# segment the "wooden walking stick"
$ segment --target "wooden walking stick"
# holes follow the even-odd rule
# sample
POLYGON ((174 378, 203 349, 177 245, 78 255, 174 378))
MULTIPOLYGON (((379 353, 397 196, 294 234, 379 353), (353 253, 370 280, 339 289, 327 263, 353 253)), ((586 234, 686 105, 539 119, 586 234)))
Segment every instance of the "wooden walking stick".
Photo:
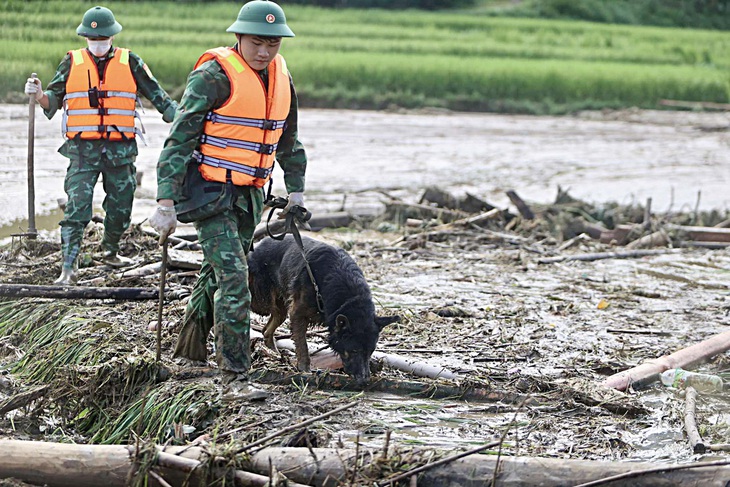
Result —
POLYGON ((162 243, 162 260, 161 264, 159 288, 158 303, 157 325, 156 330, 156 360, 158 363, 161 359, 161 338, 162 320, 164 301, 164 297, 166 280, 168 245, 168 239, 166 235, 162 243))
MULTIPOLYGON (((28 196, 28 228, 26 236, 34 240, 37 236, 37 230, 35 224, 35 202, 34 179, 34 139, 35 117, 35 110, 36 98, 34 93, 29 96, 29 115, 28 138, 27 170, 28 196)), ((30 78, 37 79, 37 73, 32 73, 30 78)))

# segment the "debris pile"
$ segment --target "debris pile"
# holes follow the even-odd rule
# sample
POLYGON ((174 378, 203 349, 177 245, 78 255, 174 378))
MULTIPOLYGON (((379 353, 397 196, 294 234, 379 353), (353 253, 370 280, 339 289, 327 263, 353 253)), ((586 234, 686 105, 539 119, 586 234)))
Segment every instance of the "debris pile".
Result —
MULTIPOLYGON (((381 214, 367 216, 341 211, 312 217, 312 236, 340 244, 355 257, 369 281, 378 305, 404 314, 404 322, 384 329, 372 366, 374 377, 364 393, 337 370, 337 357, 328 356, 322 329, 309 332, 315 374, 298 374, 292 353, 282 344, 276 354, 252 333, 254 379, 272 388, 273 398, 263 404, 231 405, 222 403, 213 362, 195 368, 170 360, 188 296, 203 257, 194 237, 172 239, 163 322, 157 323, 156 295, 161 255, 156 234, 136 224, 124 236, 120 252, 135 264, 119 270, 101 264, 101 227, 97 220, 88 227, 80 260, 80 288, 138 288, 151 291, 150 299, 64 296, 20 298, 6 294, 0 304, 0 434, 7 439, 121 445, 163 445, 201 448, 212 458, 241 472, 240 456, 223 454, 217 446, 232 444, 234 452, 265 438, 250 454, 255 464, 258 449, 288 447, 316 456, 321 448, 353 454, 338 475, 342 484, 407 482, 416 467, 450 457, 443 450, 472 447, 475 438, 493 453, 595 460, 634 459, 642 438, 630 437, 656 417, 656 401, 644 400, 646 394, 673 395, 651 381, 624 394, 600 384, 609 376, 685 347, 717 332, 716 323, 727 325, 730 303, 716 296, 718 288, 726 291, 728 213, 715 212, 655 215, 649 207, 586 204, 561 191, 551 205, 526 204, 514 191, 508 194, 517 211, 497 208, 472 195, 460 198, 429 187, 416 204, 389 197, 381 214), (155 361, 155 329, 162 326, 162 361, 155 361), (632 273, 614 263, 636 258, 632 273), (321 416, 351 402, 355 405, 325 418, 321 416)), ((52 282, 60 269, 60 244, 53 241, 24 239, 7 244, 0 255, 4 285, 34 287, 52 282)), ((678 428, 680 442, 686 415, 691 438, 684 460, 692 460, 699 443, 716 452, 726 432, 722 418, 709 425, 707 418, 718 404, 716 396, 689 393, 686 414, 666 404, 666 428, 678 428)), ((278 478, 274 469, 244 467, 268 479, 278 478)), ((728 362, 720 352, 709 359, 715 372, 728 362)), ((609 470, 582 471, 584 481, 609 470)), ((266 321, 254 315, 254 331, 266 321)), ((257 229, 256 240, 265 237, 266 229, 257 229)), ((145 475, 161 475, 152 467, 145 475)))

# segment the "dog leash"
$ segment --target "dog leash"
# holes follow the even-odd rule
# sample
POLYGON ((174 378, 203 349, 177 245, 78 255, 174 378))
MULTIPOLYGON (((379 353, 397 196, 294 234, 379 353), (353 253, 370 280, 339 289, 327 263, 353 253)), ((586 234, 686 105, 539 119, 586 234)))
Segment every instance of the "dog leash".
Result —
POLYGON ((300 233, 297 224, 307 225, 307 221, 312 217, 311 212, 300 206, 292 206, 285 216, 283 229, 281 233, 276 235, 270 231, 270 222, 276 209, 281 209, 285 208, 288 202, 287 198, 278 197, 274 198, 269 197, 265 202, 265 206, 271 207, 266 224, 266 230, 268 235, 275 240, 283 240, 287 233, 291 233, 299 249, 305 264, 310 279, 315 290, 317 306, 320 313, 324 313, 324 305, 322 297, 305 253, 300 233))

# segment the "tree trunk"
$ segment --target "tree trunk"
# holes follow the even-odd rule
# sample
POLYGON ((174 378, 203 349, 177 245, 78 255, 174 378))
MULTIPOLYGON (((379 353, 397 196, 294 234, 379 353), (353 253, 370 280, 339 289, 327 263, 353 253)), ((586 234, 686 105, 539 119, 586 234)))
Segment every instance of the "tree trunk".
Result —
MULTIPOLYGON (((632 462, 605 462, 529 457, 503 457, 499 458, 499 471, 496 485, 503 487, 555 487, 573 485, 631 471, 648 470, 662 465, 632 462)), ((306 448, 268 448, 253 455, 251 461, 254 472, 265 474, 268 470, 270 461, 291 480, 318 486, 333 487, 346 484, 347 475, 354 463, 355 455, 354 450, 313 449, 316 460, 306 448)), ((420 473, 417 485, 421 487, 483 487, 491 484, 497 459, 495 455, 473 455, 420 473)), ((610 482, 612 487, 699 485, 706 487, 725 487, 726 478, 730 478, 730 466, 707 467, 642 474, 619 482, 610 482)), ((369 467, 365 465, 358 468, 364 470, 369 467)))
MULTIPOLYGON (((83 445, 11 440, 0 440, 0 478, 12 478, 49 487, 126 487, 130 470, 137 467, 133 465, 134 447, 119 445, 83 445)), ((631 477, 618 482, 611 482, 612 486, 656 486, 699 485, 706 487, 724 486, 730 475, 730 466, 720 465, 689 468, 671 465, 630 462, 601 462, 530 457, 503 457, 499 458, 497 485, 504 487, 526 487, 530 486, 555 487, 588 482, 627 472, 664 469, 631 477)), ((305 485, 341 486, 356 463, 356 452, 352 449, 265 448, 251 456, 249 468, 254 472, 236 471, 236 485, 265 486, 272 466, 292 481, 289 485, 301 487, 305 485)), ((418 475, 418 487, 454 486, 471 487, 490 485, 497 461, 497 456, 476 454, 425 470, 418 475)), ((158 474, 170 485, 181 486, 203 457, 203 450, 195 447, 167 447, 160 455, 158 474)), ((374 473, 372 451, 360 453, 358 470, 374 473)), ((193 477, 188 485, 198 485, 199 480, 193 477)), ((149 486, 160 485, 151 476, 149 486)), ((385 478, 375 478, 382 482, 385 478)))
POLYGON ((490 389, 468 386, 461 387, 427 382, 390 380, 384 379, 373 379, 363 386, 357 384, 355 380, 343 374, 330 373, 321 375, 298 373, 285 373, 275 370, 263 370, 251 371, 250 379, 255 382, 266 384, 287 385, 294 384, 311 389, 356 391, 366 390, 370 392, 374 391, 385 392, 407 396, 422 397, 433 399, 442 399, 447 398, 478 402, 501 402, 513 404, 519 404, 524 401, 526 405, 540 405, 536 398, 521 394, 490 389))
POLYGON ((153 288, 102 287, 64 286, 40 285, 18 284, 0 284, 0 297, 11 297, 15 298, 30 297, 37 297, 63 299, 105 299, 128 300, 137 300, 158 299, 158 290, 153 288))

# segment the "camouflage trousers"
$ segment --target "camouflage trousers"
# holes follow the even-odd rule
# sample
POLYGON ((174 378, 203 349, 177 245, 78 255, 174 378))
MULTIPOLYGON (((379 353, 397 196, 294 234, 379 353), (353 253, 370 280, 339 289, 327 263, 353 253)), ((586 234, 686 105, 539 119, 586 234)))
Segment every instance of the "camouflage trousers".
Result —
POLYGON ((64 184, 67 200, 63 218, 60 223, 63 259, 64 267, 71 268, 75 265, 83 238, 85 229, 93 216, 93 190, 101 174, 105 197, 101 206, 105 212, 102 246, 104 250, 116 253, 119 249, 119 242, 123 233, 129 228, 136 184, 136 169, 132 159, 130 163, 111 167, 103 162, 95 164, 86 163, 76 158, 72 158, 66 173, 64 184))
POLYGON ((212 328, 214 332, 217 365, 220 370, 247 374, 251 364, 249 344, 251 298, 248 286, 248 267, 246 258, 258 219, 244 209, 237 208, 194 223, 203 251, 204 259, 201 271, 186 308, 184 323, 179 336, 173 357, 183 357, 193 360, 207 360, 206 342, 212 328))

